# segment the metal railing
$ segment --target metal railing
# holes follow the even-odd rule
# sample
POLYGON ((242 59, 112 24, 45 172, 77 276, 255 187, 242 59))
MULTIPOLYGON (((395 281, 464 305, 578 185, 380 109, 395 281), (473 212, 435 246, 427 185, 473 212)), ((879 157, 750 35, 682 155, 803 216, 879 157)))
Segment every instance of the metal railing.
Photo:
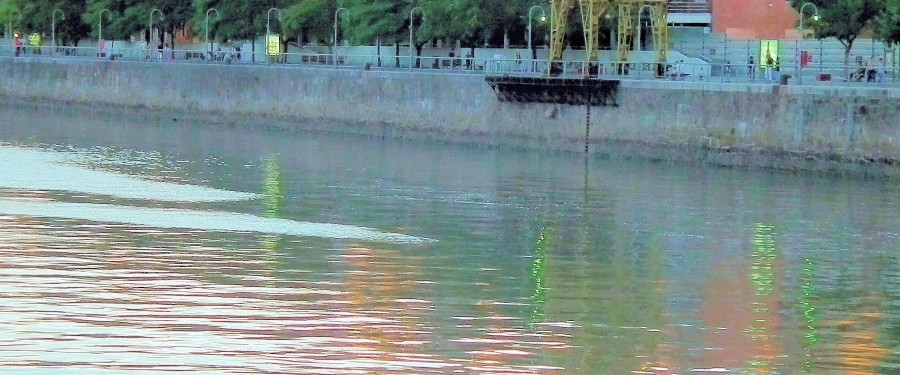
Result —
MULTIPOLYGON (((207 51, 199 50, 152 50, 137 48, 57 47, 55 53, 48 47, 37 48, 25 46, 17 50, 14 46, 0 47, 0 55, 38 58, 170 62, 206 64, 248 64, 329 69, 361 69, 393 71, 424 71, 447 74, 550 76, 551 62, 547 60, 476 57, 400 56, 304 53, 285 53, 274 56, 261 56, 248 51, 226 50, 207 51)), ((555 77, 585 77, 638 80, 662 80, 692 82, 703 82, 826 85, 876 85, 900 88, 900 69, 888 66, 867 67, 856 63, 850 65, 817 63, 801 67, 794 65, 767 68, 759 65, 711 63, 669 63, 600 61, 596 62, 578 61, 566 61, 553 64, 555 77)))

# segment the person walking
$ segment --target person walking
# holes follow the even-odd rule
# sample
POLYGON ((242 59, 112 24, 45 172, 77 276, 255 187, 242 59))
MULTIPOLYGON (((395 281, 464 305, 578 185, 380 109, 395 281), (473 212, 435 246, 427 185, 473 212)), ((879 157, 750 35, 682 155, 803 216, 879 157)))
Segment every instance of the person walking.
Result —
POLYGON ((755 75, 756 69, 754 57, 750 54, 748 61, 748 76, 751 82, 756 80, 755 79, 755 75))
POLYGON ((768 83, 772 83, 773 79, 773 69, 774 61, 771 56, 772 55, 768 55, 766 56, 765 67, 765 78, 768 83))
POLYGON ((727 83, 731 81, 732 74, 733 76, 732 71, 731 64, 729 60, 725 60, 724 71, 724 75, 727 83))
POLYGON ((781 77, 780 68, 780 57, 776 56, 774 60, 774 76, 773 78, 775 82, 780 82, 781 77))

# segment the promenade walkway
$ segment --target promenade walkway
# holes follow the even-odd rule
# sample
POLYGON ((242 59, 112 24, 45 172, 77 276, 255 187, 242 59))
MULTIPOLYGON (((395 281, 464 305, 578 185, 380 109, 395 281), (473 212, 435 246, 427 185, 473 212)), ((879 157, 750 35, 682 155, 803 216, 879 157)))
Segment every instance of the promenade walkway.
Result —
MULTIPOLYGON (((113 57, 97 58, 97 48, 74 48, 62 47, 54 54, 46 48, 36 55, 33 51, 20 53, 18 58, 26 61, 30 59, 91 60, 115 63, 146 62, 173 64, 234 65, 289 69, 294 68, 332 70, 369 70, 461 75, 512 75, 545 76, 550 62, 543 60, 503 59, 444 57, 417 57, 418 67, 409 68, 410 56, 381 57, 375 56, 336 56, 329 54, 284 54, 266 61, 248 61, 247 56, 238 57, 232 52, 227 52, 212 60, 206 59, 202 51, 180 50, 170 51, 168 57, 129 49, 118 50, 113 57)), ((683 82, 704 82, 770 85, 777 84, 829 87, 873 87, 900 90, 900 72, 887 69, 867 74, 858 66, 847 68, 837 65, 818 65, 799 69, 795 67, 782 67, 769 73, 758 66, 751 70, 747 65, 693 64, 675 62, 664 66, 664 75, 658 75, 657 63, 619 63, 606 61, 600 63, 596 73, 589 77, 625 80, 645 80, 683 82)), ((569 78, 584 77, 588 63, 580 61, 566 61, 562 66, 563 72, 560 76, 569 78)), ((0 56, 12 57, 11 50, 0 51, 0 56)))

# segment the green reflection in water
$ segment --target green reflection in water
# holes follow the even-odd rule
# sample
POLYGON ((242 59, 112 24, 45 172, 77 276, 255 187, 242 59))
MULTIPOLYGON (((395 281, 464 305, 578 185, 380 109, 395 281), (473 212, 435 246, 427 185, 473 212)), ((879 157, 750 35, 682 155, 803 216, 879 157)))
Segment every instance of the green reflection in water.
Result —
POLYGON ((532 252, 533 260, 531 267, 530 280, 533 290, 530 300, 532 309, 530 317, 531 328, 534 329, 533 324, 543 322, 546 315, 545 306, 547 302, 546 270, 547 254, 548 249, 553 246, 556 236, 556 230, 549 226, 543 226, 539 233, 538 239, 532 252))
MULTIPOLYGON (((754 322, 747 328, 746 332, 753 341, 766 342, 770 340, 769 323, 770 315, 769 307, 766 302, 767 297, 773 296, 776 285, 775 269, 778 256, 775 244, 775 226, 756 223, 753 239, 753 251, 751 255, 752 261, 750 273, 751 282, 756 295, 752 304, 753 308, 754 322)), ((748 365, 758 373, 770 373, 773 365, 771 356, 760 353, 761 355, 749 361, 748 365)), ((761 343, 761 347, 767 346, 761 343)))
POLYGON ((802 275, 801 294, 799 302, 802 316, 806 325, 804 336, 804 343, 803 347, 805 354, 805 358, 803 366, 804 372, 811 373, 815 366, 812 353, 814 347, 819 340, 819 334, 816 325, 819 313, 819 309, 814 303, 815 292, 813 282, 816 272, 816 265, 813 260, 809 258, 805 258, 803 262, 802 275))

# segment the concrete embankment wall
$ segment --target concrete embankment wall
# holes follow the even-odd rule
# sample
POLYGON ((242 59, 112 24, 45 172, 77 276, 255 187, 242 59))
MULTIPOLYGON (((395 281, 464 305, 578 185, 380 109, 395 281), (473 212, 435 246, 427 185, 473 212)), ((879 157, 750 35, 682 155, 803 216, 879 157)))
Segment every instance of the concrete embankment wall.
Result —
MULTIPOLYGON (((303 128, 386 136, 398 136, 576 151, 584 148, 586 108, 566 105, 501 103, 482 76, 396 71, 335 70, 276 66, 224 65, 0 58, 0 95, 13 98, 200 114, 218 121, 232 115, 303 128)), ((847 88, 649 81, 622 81, 617 107, 594 107, 591 114, 591 149, 593 153, 706 162, 715 164, 844 171, 900 176, 900 118, 900 91, 866 87, 847 88)))

